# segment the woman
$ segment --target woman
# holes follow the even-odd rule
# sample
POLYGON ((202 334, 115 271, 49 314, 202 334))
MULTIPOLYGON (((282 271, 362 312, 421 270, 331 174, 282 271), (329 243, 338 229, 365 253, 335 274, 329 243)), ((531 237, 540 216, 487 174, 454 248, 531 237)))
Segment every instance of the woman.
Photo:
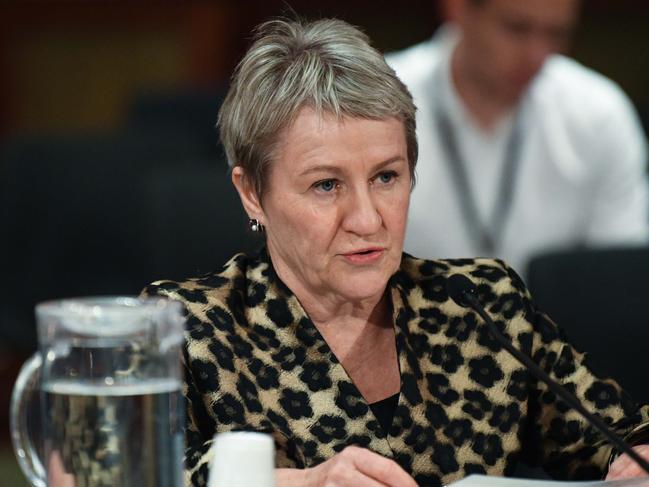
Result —
POLYGON ((180 282, 160 281, 145 291, 181 300, 187 308, 186 389, 188 416, 186 470, 188 484, 206 485, 210 441, 215 432, 243 429, 269 432, 277 442, 277 486, 377 486, 408 487, 447 484, 472 473, 505 474, 523 457, 567 478, 597 477, 603 474, 613 451, 577 414, 568 410, 491 339, 473 312, 458 307, 447 297, 446 279, 461 272, 477 283, 481 300, 513 341, 580 397, 591 410, 607 417, 620 436, 643 428, 649 412, 631 405, 613 382, 597 380, 583 365, 582 356, 561 340, 554 324, 536 309, 519 277, 499 260, 422 261, 401 253, 416 159, 415 111, 410 94, 362 33, 341 21, 329 20, 307 23, 277 20, 260 26, 254 43, 238 67, 219 117, 221 136, 232 170, 232 179, 250 219, 251 230, 264 234, 266 245, 258 256, 237 255, 218 272, 180 282))

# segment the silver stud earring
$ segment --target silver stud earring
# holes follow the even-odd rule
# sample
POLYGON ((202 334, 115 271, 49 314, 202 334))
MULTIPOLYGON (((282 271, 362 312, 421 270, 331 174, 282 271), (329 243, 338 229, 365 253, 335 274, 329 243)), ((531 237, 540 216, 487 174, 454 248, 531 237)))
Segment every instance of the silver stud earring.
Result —
POLYGON ((257 233, 261 233, 264 231, 264 227, 262 223, 261 223, 256 219, 249 219, 249 227, 251 231, 257 233))

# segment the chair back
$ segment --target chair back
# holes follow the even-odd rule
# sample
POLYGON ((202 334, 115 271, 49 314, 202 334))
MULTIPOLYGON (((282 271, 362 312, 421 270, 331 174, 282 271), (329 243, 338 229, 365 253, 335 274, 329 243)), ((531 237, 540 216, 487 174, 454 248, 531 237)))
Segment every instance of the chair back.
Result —
POLYGON ((254 252, 263 244, 263 240, 249 230, 247 217, 237 193, 230 180, 226 164, 221 160, 221 164, 188 163, 180 167, 168 167, 150 174, 145 187, 143 202, 144 233, 147 237, 147 252, 153 279, 180 279, 196 276, 218 269, 238 252, 254 252))
POLYGON ((566 333, 569 340, 578 350, 588 352, 590 363, 594 371, 613 377, 638 401, 649 402, 649 380, 645 371, 644 359, 649 343, 649 247, 566 251, 546 254, 533 259, 529 266, 527 283, 536 302, 566 333))

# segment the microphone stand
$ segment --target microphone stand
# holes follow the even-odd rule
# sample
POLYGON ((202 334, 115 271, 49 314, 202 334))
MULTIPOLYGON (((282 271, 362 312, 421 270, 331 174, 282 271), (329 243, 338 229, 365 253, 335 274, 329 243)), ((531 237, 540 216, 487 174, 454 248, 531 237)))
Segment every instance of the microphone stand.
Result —
POLYGON ((463 303, 456 301, 460 306, 467 305, 482 317, 494 338, 498 341, 501 346, 532 372, 535 376, 546 384, 552 392, 562 399, 570 406, 577 411, 620 451, 627 454, 649 475, 649 462, 642 457, 611 431, 601 418, 589 412, 575 396, 554 380, 528 356, 519 350, 501 333, 483 307, 475 294, 475 287, 469 279, 465 278, 471 285, 460 291, 464 299, 463 303))

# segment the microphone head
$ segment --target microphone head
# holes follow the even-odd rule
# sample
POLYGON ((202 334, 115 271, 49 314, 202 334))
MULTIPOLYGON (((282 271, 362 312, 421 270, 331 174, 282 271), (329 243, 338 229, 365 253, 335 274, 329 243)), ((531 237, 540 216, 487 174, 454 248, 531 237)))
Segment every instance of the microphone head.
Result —
POLYGON ((477 290, 476 286, 469 278, 462 274, 452 274, 447 281, 447 291, 451 299, 457 304, 462 307, 472 307, 472 303, 477 300, 477 290))

